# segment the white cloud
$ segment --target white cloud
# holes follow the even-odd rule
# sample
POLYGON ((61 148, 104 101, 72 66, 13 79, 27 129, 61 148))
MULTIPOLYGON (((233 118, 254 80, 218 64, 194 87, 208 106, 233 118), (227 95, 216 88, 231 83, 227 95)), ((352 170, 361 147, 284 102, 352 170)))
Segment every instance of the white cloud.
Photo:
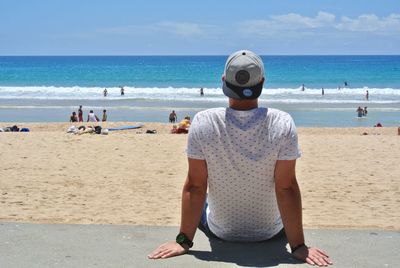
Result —
POLYGON ((291 13, 285 15, 281 15, 271 16, 269 20, 251 20, 243 22, 239 24, 239 30, 244 33, 260 35, 270 35, 274 33, 274 32, 286 30, 287 31, 294 31, 304 29, 315 29, 324 27, 328 27, 333 25, 335 21, 335 15, 325 12, 319 12, 316 17, 311 17, 303 16, 299 14, 291 13))
POLYGON ((340 22, 334 26, 340 30, 350 31, 371 32, 400 32, 400 14, 392 14, 386 17, 380 18, 374 14, 365 14, 353 19, 346 17, 342 17, 340 22))
POLYGON ((335 15, 329 13, 323 12, 319 12, 316 17, 310 17, 302 16, 298 14, 292 13, 286 14, 288 15, 271 16, 273 23, 277 25, 282 29, 290 29, 295 30, 297 29, 318 28, 326 26, 330 26, 335 20, 335 15))
POLYGON ((103 34, 118 35, 149 35, 166 33, 175 36, 183 38, 196 37, 204 37, 213 32, 216 28, 215 26, 211 25, 193 23, 187 22, 182 22, 165 21, 146 25, 131 25, 115 27, 105 28, 98 30, 98 32, 103 34))
POLYGON ((284 32, 300 34, 303 34, 319 32, 330 30, 330 32, 341 31, 352 31, 382 33, 400 32, 400 14, 392 14, 386 17, 379 18, 379 17, 373 14, 364 14, 355 18, 343 17, 337 20, 335 15, 330 13, 320 11, 315 17, 309 17, 294 13, 290 13, 285 15, 275 15, 266 20, 253 20, 245 21, 239 24, 239 31, 245 34, 264 36, 270 36, 277 33, 284 34, 284 32))

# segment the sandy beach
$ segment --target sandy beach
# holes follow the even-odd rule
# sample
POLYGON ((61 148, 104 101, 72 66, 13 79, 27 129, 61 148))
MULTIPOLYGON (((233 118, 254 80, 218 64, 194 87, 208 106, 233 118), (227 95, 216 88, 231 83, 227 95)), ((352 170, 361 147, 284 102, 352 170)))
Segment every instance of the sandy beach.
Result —
MULTIPOLYGON (((32 129, 30 133, 0 133, 0 221, 14 221, 40 223, 128 224, 139 225, 178 226, 180 218, 180 193, 186 173, 187 163, 185 152, 187 135, 168 134, 172 125, 157 123, 146 123, 142 129, 114 132, 107 136, 99 135, 74 135, 65 133, 70 124, 52 123, 25 123, 16 125, 32 129), (157 130, 157 134, 145 134, 147 129, 157 130)), ((376 228, 400 230, 400 139, 395 128, 298 128, 302 156, 297 163, 297 176, 302 192, 304 225, 308 228, 376 228)), ((106 127, 132 124, 133 123, 107 123, 106 127)), ((0 123, 0 126, 8 126, 10 123, 0 123)))

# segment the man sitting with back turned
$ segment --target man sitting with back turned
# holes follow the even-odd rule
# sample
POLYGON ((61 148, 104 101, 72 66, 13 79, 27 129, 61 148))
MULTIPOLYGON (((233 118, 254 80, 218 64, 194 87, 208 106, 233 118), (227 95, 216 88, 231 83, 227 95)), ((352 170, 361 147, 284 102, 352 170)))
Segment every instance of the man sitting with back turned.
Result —
POLYGON ((193 239, 198 226, 206 235, 229 241, 257 242, 270 239, 278 235, 284 229, 294 257, 313 265, 325 266, 331 264, 329 257, 322 250, 306 246, 303 233, 301 197, 295 174, 296 159, 300 156, 296 129, 292 118, 286 113, 278 110, 258 107, 258 98, 262 91, 264 80, 264 67, 261 58, 252 52, 243 50, 232 54, 227 60, 223 77, 223 92, 229 99, 229 108, 215 108, 200 112, 194 118, 189 132, 187 152, 189 167, 182 194, 182 214, 180 232, 174 241, 161 245, 148 256, 152 259, 165 258, 185 254, 193 244, 193 239))

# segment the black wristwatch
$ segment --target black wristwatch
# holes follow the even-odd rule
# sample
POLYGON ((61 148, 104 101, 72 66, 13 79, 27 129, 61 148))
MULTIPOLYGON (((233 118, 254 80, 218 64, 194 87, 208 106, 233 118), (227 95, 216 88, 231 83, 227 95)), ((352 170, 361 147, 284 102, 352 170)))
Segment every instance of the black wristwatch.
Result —
POLYGON ((306 246, 305 243, 302 243, 294 247, 291 247, 291 252, 292 254, 297 250, 304 246, 306 246))
POLYGON ((190 248, 193 246, 193 242, 182 232, 181 232, 177 235, 176 240, 176 242, 181 245, 185 244, 186 245, 190 248))

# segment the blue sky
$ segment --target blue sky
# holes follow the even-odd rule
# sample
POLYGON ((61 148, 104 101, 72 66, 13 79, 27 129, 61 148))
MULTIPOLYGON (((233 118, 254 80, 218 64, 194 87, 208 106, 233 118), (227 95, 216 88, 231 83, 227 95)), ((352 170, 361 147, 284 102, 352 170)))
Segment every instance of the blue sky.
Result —
POLYGON ((342 54, 400 54, 400 4, 398 0, 252 0, 247 1, 227 0, 209 0, 195 1, 173 0, 148 0, 144 1, 126 0, 0 0, 0 55, 226 55, 238 49, 250 49, 265 55, 342 54))

